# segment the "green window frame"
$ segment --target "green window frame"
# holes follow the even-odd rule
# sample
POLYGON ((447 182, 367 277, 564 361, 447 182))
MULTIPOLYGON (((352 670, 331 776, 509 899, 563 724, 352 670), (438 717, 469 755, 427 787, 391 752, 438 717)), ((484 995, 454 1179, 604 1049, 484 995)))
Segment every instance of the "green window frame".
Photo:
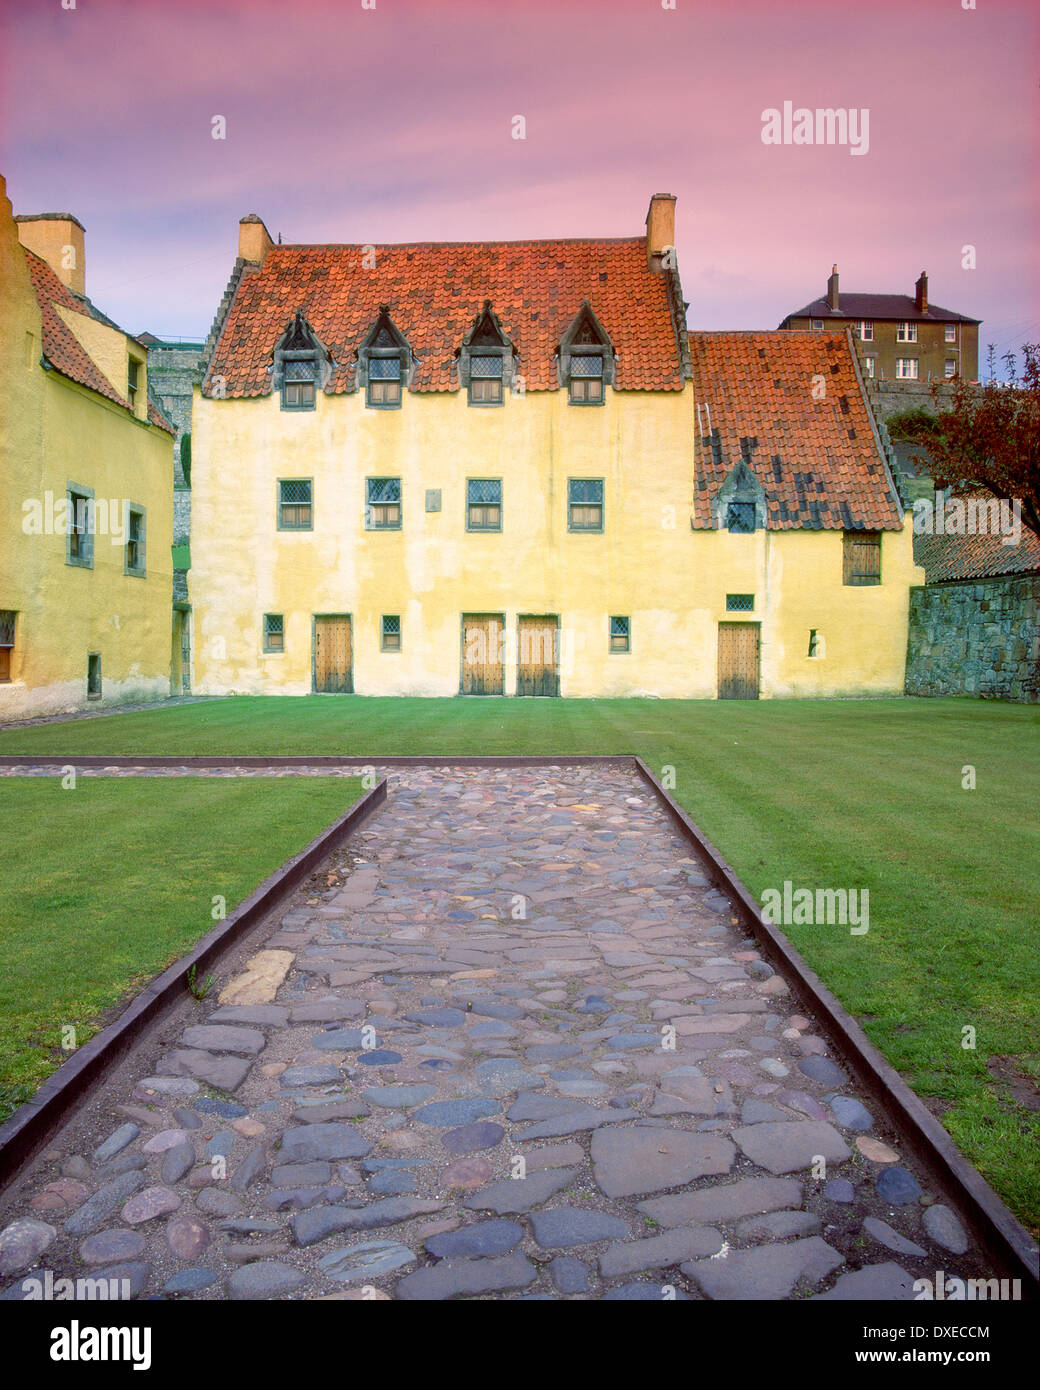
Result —
POLYGON ((568 531, 602 532, 604 528, 604 480, 591 478, 568 478, 568 531))
POLYGON ((609 621, 609 650, 611 654, 622 654, 631 652, 631 625, 629 616, 610 616, 609 621))
POLYGON ((402 643, 401 622, 399 615, 383 615, 381 621, 381 650, 391 652, 400 652, 402 643))
POLYGON ((11 683, 12 660, 15 644, 17 610, 0 610, 0 683, 11 683))
POLYGON ((285 650, 284 625, 284 615, 280 614, 266 613, 263 618, 263 652, 270 654, 283 654, 285 650))
POLYGON ((283 365, 283 374, 281 400, 281 410, 312 410, 316 408, 316 390, 318 371, 317 356, 295 358, 287 355, 283 365))
POLYGON ((277 525, 279 530, 313 530, 313 479, 278 479, 278 498, 277 525))
POLYGON ((486 532, 502 532, 502 480, 491 478, 467 478, 466 527, 467 531, 486 532))
POLYGON ((469 361, 469 375, 468 404, 478 406, 502 406, 504 399, 504 356, 501 350, 489 353, 482 353, 476 350, 471 353, 469 361))
POLYGON ((127 507, 127 530, 124 548, 124 573, 130 576, 139 577, 146 577, 146 513, 144 507, 132 504, 127 507))
POLYGON ((402 367, 400 355, 378 356, 373 353, 367 363, 366 404, 367 408, 386 409, 400 408, 402 400, 402 367))
POLYGON ((66 529, 66 564, 92 569, 94 560, 94 532, 95 526, 94 503, 94 489, 69 482, 66 491, 67 512, 66 529))
POLYGON ((366 482, 366 495, 365 526, 366 530, 400 530, 402 526, 402 485, 400 477, 367 477, 366 482))
POLYGON ((602 405, 604 401, 604 358, 602 352, 586 353, 572 352, 570 359, 569 394, 569 403, 577 405, 602 405))

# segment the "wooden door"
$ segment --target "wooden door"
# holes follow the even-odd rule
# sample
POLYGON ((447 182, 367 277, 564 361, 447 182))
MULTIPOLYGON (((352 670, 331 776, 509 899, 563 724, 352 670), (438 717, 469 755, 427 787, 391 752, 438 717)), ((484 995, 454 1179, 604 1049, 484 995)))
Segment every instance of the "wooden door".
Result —
POLYGON ((460 688, 462 694, 485 695, 500 695, 504 693, 503 619, 501 615, 475 614, 464 614, 462 621, 462 666, 460 688))
POLYGON ((518 619, 518 657, 517 696, 559 696, 559 619, 551 616, 523 616, 518 619))
POLYGON ((718 698, 757 699, 759 695, 759 654, 760 626, 752 623, 720 623, 718 647, 718 698))
POLYGON ((319 693, 352 693, 352 632, 351 617, 346 615, 314 615, 314 690, 319 693))

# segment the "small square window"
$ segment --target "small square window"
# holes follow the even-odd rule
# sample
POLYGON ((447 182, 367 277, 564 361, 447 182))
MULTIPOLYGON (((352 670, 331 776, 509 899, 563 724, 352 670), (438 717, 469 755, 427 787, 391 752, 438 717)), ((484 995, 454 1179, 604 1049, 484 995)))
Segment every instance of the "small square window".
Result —
POLYGON ((97 653, 89 653, 88 658, 87 687, 87 699, 102 699, 102 676, 101 655, 97 653))
POLYGON ((401 405, 401 362, 399 357, 371 357, 368 363, 368 376, 366 404, 371 407, 391 408, 401 405))
POLYGON ((145 576, 145 516, 143 510, 131 508, 128 513, 127 524, 127 534, 125 546, 125 572, 130 575, 145 576))
POLYGON ((316 393, 317 363, 313 360, 289 360, 284 363, 284 376, 282 390, 282 409, 313 409, 315 405, 316 393))
POLYGON ((497 405, 503 402, 503 359, 501 355, 481 355, 473 354, 470 359, 469 403, 480 405, 497 405))
POLYGON ((756 508, 754 503, 738 502, 730 502, 727 508, 726 526, 729 531, 735 533, 751 533, 755 531, 755 516, 756 508))
POLYGON ((502 531, 502 483, 500 479, 467 479, 467 509, 466 526, 469 531, 502 531))
POLYGON ((279 480, 279 504, 278 523, 279 529, 288 530, 313 529, 313 489, 311 480, 291 479, 279 480))
POLYGON ((280 614, 265 614, 263 621, 263 649, 265 653, 284 653, 284 616, 280 614))
POLYGON ((93 540, 95 525, 93 492, 89 489, 70 486, 67 491, 66 554, 66 563, 88 568, 93 568, 93 540))
POLYGON ((12 678, 11 674, 15 641, 15 632, 16 612, 11 610, 0 610, 0 683, 9 683, 12 678))
POLYGON ((900 322, 897 328, 897 333, 896 337, 898 342, 912 343, 917 343, 917 324, 910 322, 900 322))
POLYGON ((726 607, 727 611, 753 611, 754 607, 754 594, 727 594, 726 599, 726 607))
POLYGON ((880 532, 844 532, 843 539, 843 584, 853 586, 879 585, 881 581, 880 567, 881 561, 881 536, 880 532))
POLYGON ((626 653, 630 651, 630 619, 626 616, 612 616, 609 620, 609 652, 614 653, 626 653))
POLYGON ((956 343, 956 325, 952 324, 948 324, 944 326, 944 341, 947 343, 956 343))
POLYGON ((398 476, 393 478, 367 478, 366 483, 366 529, 400 529, 402 524, 401 480, 398 476))
POLYGON ((401 627, 399 615, 383 615, 382 620, 382 632, 381 645, 383 651, 401 651, 401 627))
POLYGON ((822 331, 824 327, 823 320, 813 319, 811 322, 811 327, 813 331, 822 331))
POLYGON ((604 496, 604 483, 602 479, 572 479, 568 479, 568 528, 573 531, 590 531, 601 532, 603 528, 604 496))

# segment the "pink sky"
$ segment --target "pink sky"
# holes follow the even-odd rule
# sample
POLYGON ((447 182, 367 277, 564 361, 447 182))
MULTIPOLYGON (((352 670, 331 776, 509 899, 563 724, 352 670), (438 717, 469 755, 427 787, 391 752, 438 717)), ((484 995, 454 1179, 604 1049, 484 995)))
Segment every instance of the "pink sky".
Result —
POLYGON ((3 79, 0 162, 16 212, 72 211, 87 227, 87 291, 98 305, 132 331, 204 337, 236 255, 238 218, 254 211, 287 242, 515 239, 639 234, 654 190, 678 195, 677 247, 691 328, 769 327, 822 292, 833 261, 839 263, 842 290, 911 292, 920 269, 928 269, 933 302, 984 320, 981 340, 1006 347, 1040 339, 1037 246, 1040 155, 1037 67, 1040 9, 1033 0, 979 0, 975 11, 956 0, 880 0, 852 5, 821 0, 676 0, 672 11, 656 0, 379 0, 368 10, 357 0, 74 0, 5 0, 0 12, 3 79), (769 146, 762 143, 762 112, 789 100, 797 106, 869 109, 870 152, 856 157, 847 147, 769 146), (977 247, 977 270, 961 269, 961 247, 977 247), (227 140, 210 137, 215 115, 227 120, 227 140), (516 115, 526 119, 526 140, 510 138, 516 115))

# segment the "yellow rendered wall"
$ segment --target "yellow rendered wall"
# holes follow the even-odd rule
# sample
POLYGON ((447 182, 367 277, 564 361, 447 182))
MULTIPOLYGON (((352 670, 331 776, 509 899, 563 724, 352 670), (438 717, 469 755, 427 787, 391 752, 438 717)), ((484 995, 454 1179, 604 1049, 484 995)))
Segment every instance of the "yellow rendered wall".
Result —
POLYGON ((135 699, 164 697, 169 693, 172 517, 172 463, 168 436, 40 366, 40 317, 6 199, 0 194, 0 430, 0 608, 17 612, 15 654, 10 683, 0 683, 0 720, 86 707, 87 652, 102 653, 103 704, 135 699), (146 577, 124 575, 124 548, 105 535, 95 535, 93 570, 66 565, 66 534, 28 534, 23 527, 27 503, 64 499, 70 481, 94 489, 96 498, 128 500, 146 510, 146 577))
MULTIPOLYGON (((359 695, 453 695, 459 691, 461 613, 502 613, 512 634, 520 614, 559 614, 562 632, 561 693, 565 696, 715 697, 718 622, 749 619, 763 622, 762 695, 903 692, 908 586, 924 579, 910 564, 910 529, 883 537, 883 585, 860 590, 843 587, 840 532, 736 535, 690 530, 694 431, 691 387, 681 393, 608 393, 603 408, 572 408, 564 391, 511 397, 497 410, 468 407, 465 393, 408 396, 397 411, 367 410, 363 394, 318 398, 315 411, 281 412, 278 395, 252 400, 194 400, 193 426, 192 568, 189 577, 194 622, 193 689, 200 693, 310 693, 313 614, 351 614, 354 627, 354 690, 359 695), (567 477, 605 478, 605 533, 567 532, 567 477), (464 527, 466 477, 503 478, 503 531, 471 534, 464 527), (364 530, 366 476, 402 477, 403 530, 379 533, 364 530), (312 478, 314 487, 314 531, 276 530, 277 479, 312 478), (632 651, 621 656, 608 651, 608 616, 631 617, 632 651), (284 615, 285 653, 262 653, 263 614, 284 615), (381 615, 401 615, 402 651, 380 651, 381 615), (726 592, 755 592, 753 614, 726 613, 726 592), (826 638, 826 658, 807 658, 810 626, 826 638), (441 512, 425 512, 425 490, 442 492, 441 512)), ((515 692, 515 661, 507 650, 505 693, 515 692)))

